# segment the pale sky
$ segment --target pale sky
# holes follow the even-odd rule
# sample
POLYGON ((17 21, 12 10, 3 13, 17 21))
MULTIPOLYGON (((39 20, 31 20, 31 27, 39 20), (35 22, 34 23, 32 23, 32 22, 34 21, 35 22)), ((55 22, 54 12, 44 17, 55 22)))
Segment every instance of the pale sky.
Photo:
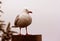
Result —
MULTIPOLYGON (((11 24, 12 25, 13 25, 15 17, 19 14, 21 13, 24 8, 29 8, 27 9, 32 10, 33 14, 31 14, 32 19, 33 19, 32 23, 28 28, 28 32, 31 34, 42 34, 42 37, 43 41, 60 41, 60 0, 2 0, 3 4, 2 3, 2 8, 1 8, 4 12, 4 14, 2 16, 6 23, 8 23, 10 20, 11 24)), ((25 33, 25 29, 23 29, 22 31, 23 35, 25 33)), ((19 32, 19 30, 17 30, 18 28, 16 30, 19 32)), ((14 29, 14 30, 15 30, 15 29, 14 29)))

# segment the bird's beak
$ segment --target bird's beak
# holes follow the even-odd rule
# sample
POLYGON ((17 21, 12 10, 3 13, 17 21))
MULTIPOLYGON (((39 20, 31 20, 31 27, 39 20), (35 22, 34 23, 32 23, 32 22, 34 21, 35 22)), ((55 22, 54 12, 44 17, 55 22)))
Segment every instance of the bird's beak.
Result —
POLYGON ((28 11, 28 13, 32 13, 32 11, 28 11))

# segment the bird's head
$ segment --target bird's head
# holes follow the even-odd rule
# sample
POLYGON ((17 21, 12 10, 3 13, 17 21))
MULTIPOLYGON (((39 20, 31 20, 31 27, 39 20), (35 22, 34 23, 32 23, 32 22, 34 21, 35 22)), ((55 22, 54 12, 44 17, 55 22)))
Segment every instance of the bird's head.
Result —
POLYGON ((29 9, 24 9, 24 13, 25 12, 28 14, 33 12, 28 10, 29 9))

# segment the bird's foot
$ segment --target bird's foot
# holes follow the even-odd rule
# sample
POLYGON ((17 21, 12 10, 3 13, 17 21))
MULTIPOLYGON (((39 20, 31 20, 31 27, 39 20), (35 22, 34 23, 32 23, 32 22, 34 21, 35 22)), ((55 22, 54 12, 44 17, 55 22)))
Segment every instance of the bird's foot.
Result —
POLYGON ((27 32, 26 35, 29 35, 27 32))
POLYGON ((18 34, 21 35, 23 34, 18 34))

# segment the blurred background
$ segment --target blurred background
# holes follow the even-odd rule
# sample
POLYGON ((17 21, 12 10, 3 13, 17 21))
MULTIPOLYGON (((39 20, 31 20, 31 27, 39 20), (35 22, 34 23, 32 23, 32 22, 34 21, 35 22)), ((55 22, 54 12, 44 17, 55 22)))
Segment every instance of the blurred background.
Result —
MULTIPOLYGON (((32 35, 37 34, 42 34, 42 41, 60 41, 60 0, 1 0, 2 2, 2 8, 0 8, 4 11, 4 15, 3 13, 1 18, 6 21, 4 22, 7 24, 9 22, 11 22, 11 26, 14 25, 14 21, 16 16, 19 14, 21 14, 22 10, 25 8, 30 9, 28 10, 32 10, 33 14, 31 14, 31 16, 33 20, 31 25, 29 26, 28 27, 28 33, 30 34, 34 34, 32 35)), ((12 30, 19 32, 19 28, 12 28, 12 30)), ((22 32, 22 34, 25 34, 25 30, 23 27, 22 32)), ((19 33, 18 32, 18 34, 19 34, 19 33)))

